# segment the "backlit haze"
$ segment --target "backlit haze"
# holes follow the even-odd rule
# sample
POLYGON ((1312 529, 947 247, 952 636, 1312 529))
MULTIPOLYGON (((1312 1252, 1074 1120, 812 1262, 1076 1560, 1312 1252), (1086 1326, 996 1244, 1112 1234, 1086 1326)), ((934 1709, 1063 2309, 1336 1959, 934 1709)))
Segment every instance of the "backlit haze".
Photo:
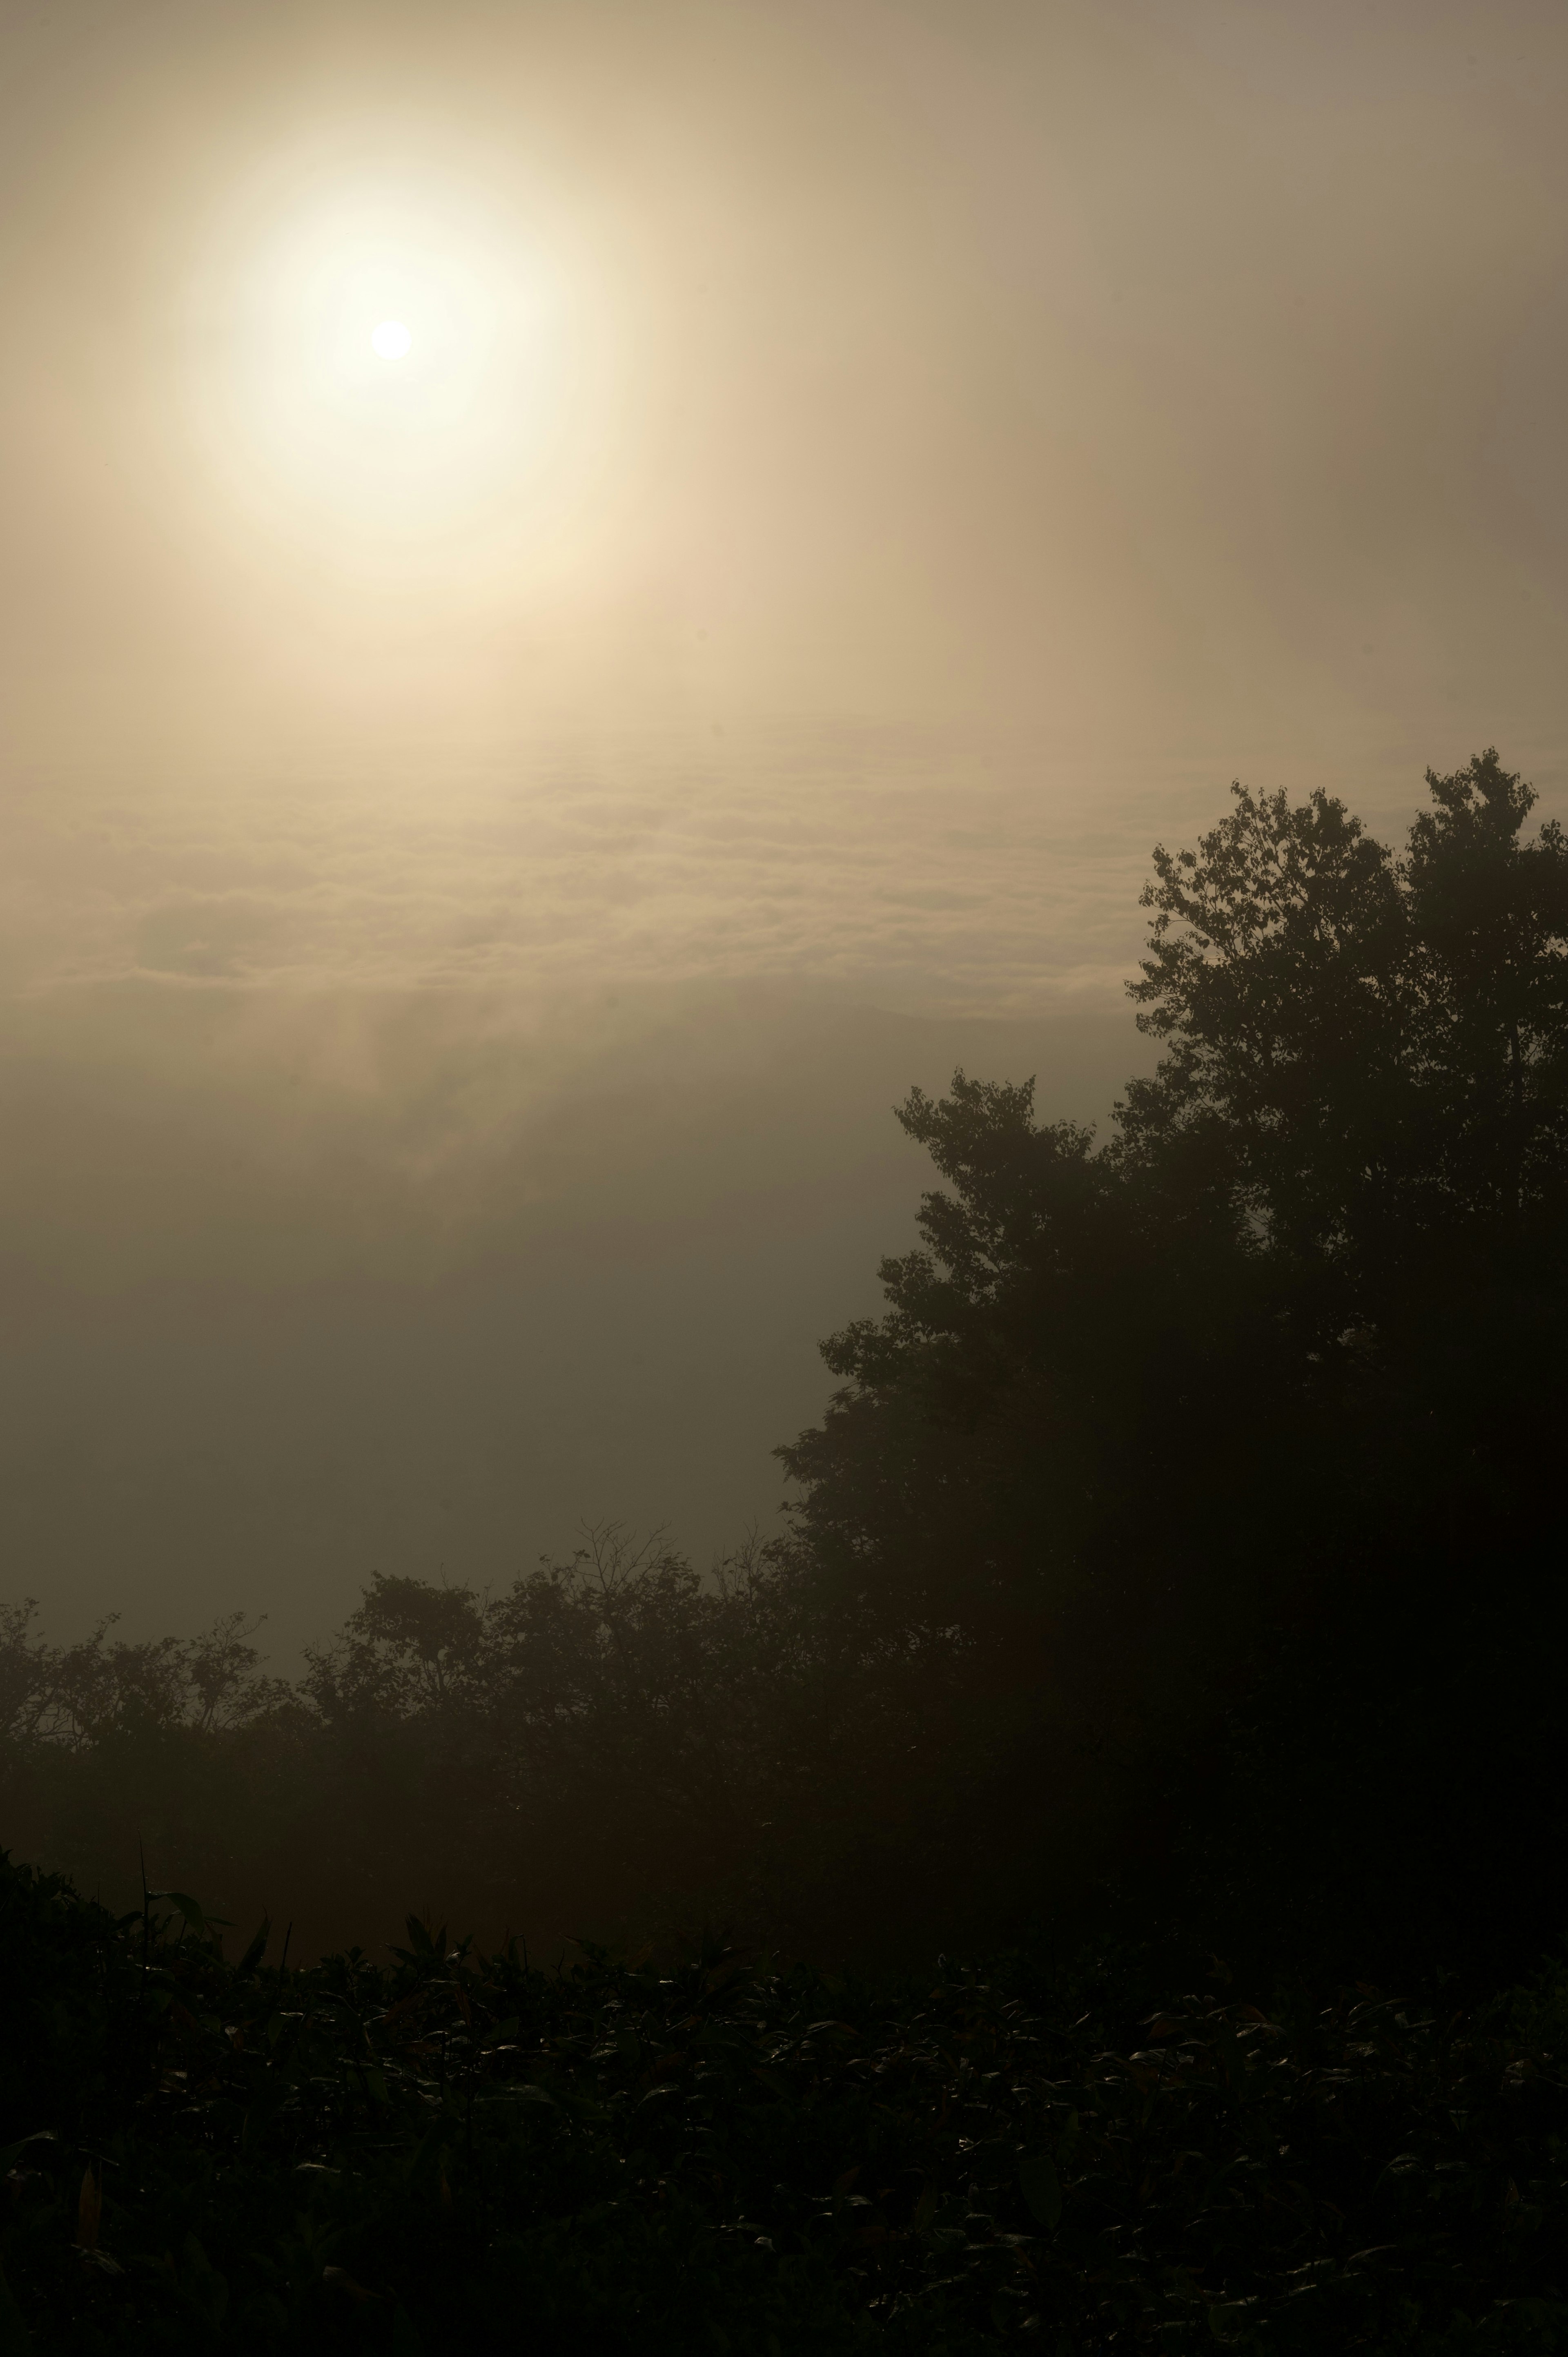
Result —
POLYGON ((38 1593, 57 1635, 116 1608, 135 1634, 265 1609, 279 1656, 341 1617, 371 1567, 498 1582, 593 1519, 664 1524, 699 1556, 775 1518, 783 1483, 768 1453, 824 1405, 817 1336, 875 1306, 876 1257, 907 1243, 925 1166, 888 1117, 911 1082, 1037 1072, 1044 1111, 1098 1118, 1146 1053, 1122 1002, 1151 845, 1211 823, 1230 781, 1340 791, 1378 826, 1403 829, 1422 779, 1492 742, 1563 811, 1568 557, 1568 22, 1560 7, 954 0, 464 5, 5 4, 0 9, 3 946, 0 950, 0 1530, 9 1593, 38 1593))

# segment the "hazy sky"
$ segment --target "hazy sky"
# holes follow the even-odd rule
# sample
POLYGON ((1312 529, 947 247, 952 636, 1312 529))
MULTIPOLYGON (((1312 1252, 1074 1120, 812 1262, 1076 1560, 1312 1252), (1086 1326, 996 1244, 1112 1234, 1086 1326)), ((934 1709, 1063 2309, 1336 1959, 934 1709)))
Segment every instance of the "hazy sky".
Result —
POLYGON ((1488 743, 1566 802, 1568 19, 1560 6, 943 0, 507 5, 1 0, 0 775, 4 777, 0 1520, 10 1590, 38 1589, 60 1628, 113 1602, 140 1628, 253 1600, 291 1642, 342 1610, 370 1565, 495 1579, 593 1514, 668 1521, 702 1551, 778 1503, 768 1448, 821 1407, 814 1336, 872 1303, 876 1253, 903 1242, 922 1168, 886 1115, 909 1079, 1038 1068, 1047 1111, 1101 1110, 1139 1049, 1120 1005, 1150 845, 1211 821, 1229 780, 1338 789, 1381 825, 1403 826, 1422 776, 1488 743), (375 356, 380 318, 407 322, 407 359, 375 356))

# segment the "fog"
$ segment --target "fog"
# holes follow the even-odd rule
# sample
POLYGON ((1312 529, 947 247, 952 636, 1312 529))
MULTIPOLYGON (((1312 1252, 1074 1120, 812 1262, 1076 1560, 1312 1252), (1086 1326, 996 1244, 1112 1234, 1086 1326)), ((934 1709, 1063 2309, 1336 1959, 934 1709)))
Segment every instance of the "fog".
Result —
POLYGON ((3 866, 0 1516, 11 1592, 37 1592, 61 1633, 114 1608, 139 1631, 252 1606, 285 1652, 339 1617, 371 1566, 498 1582, 589 1518, 664 1523, 701 1558, 777 1515, 782 1481, 768 1455, 825 1402, 817 1337, 875 1305, 877 1256, 908 1242, 924 1167, 889 1117, 910 1082, 1037 1071, 1044 1111, 1099 1120, 1145 1052, 1123 1007, 1150 847, 1209 823, 1230 780, 1334 791, 1402 833, 1422 779, 1490 742, 1563 809, 1565 25, 1548 6, 908 5, 99 5, 0 8, 0 252, 6 290, 0 660, 3 866), (409 308, 418 366, 394 386, 366 361, 355 304, 409 308))
POLYGON ((548 1009, 529 1030, 508 1006, 410 997, 377 1005, 303 999, 285 1015, 231 995, 90 999, 12 1034, 1 1080, 10 1146, 0 1227, 6 1314, 0 1474, 13 1591, 38 1595, 61 1631, 117 1609, 128 1631, 193 1627, 221 1609, 264 1610, 282 1657, 344 1614, 372 1568, 499 1587, 544 1552, 569 1553, 585 1522, 664 1526, 701 1561, 775 1522, 785 1482, 768 1450, 819 1414, 827 1389, 814 1339, 874 1305, 878 1255, 908 1242, 923 1166, 887 1111, 913 1079, 939 1086, 959 1058, 1048 1071, 1055 1097, 1088 1114, 1104 1092, 1122 1027, 923 1020, 776 993, 687 992, 639 1009, 548 1009))

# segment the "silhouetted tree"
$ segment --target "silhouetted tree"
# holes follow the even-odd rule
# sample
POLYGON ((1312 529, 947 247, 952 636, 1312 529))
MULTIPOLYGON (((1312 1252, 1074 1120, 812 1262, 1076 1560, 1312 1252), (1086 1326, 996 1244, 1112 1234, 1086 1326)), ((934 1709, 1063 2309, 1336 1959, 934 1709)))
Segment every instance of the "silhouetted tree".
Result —
POLYGON ((1533 1803, 1563 1766, 1542 1669, 1563 1637, 1557 1454, 1568 1329, 1563 1273, 1568 847, 1554 823, 1524 837, 1534 796, 1488 752, 1443 779, 1398 859, 1326 794, 1299 807, 1236 788, 1232 813, 1193 851, 1155 853, 1151 951, 1132 993, 1165 1053, 1153 1077, 1132 1084, 1106 1144, 1070 1125, 1036 1126, 1031 1090, 956 1080, 940 1104, 915 1092, 898 1116, 949 1184, 922 1203, 923 1249, 883 1265, 888 1311, 831 1338, 824 1355, 844 1382, 822 1424, 780 1453, 802 1491, 789 1560, 823 1602, 962 1631, 974 1733, 967 1760, 1016 1846, 1017 1794, 1048 1786, 1108 1849, 1106 1808, 1170 1841, 1174 1792, 1192 1835, 1222 1729, 1241 1727, 1236 1777, 1292 1818, 1301 1887, 1310 1884, 1301 1794, 1316 1792, 1320 1861, 1374 1824, 1369 1785, 1426 1873, 1473 1890, 1478 1844, 1517 1859, 1546 1823, 1533 1803))

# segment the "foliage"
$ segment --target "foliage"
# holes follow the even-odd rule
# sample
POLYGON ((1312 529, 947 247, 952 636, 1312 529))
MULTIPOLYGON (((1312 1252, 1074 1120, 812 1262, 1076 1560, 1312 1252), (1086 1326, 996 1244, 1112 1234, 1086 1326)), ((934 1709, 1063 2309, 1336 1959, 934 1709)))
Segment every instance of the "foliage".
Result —
POLYGON ((16 1613, 0 1662, 14 1712, 0 1754, 7 1834, 120 1904, 133 1897, 138 1849, 238 1909, 271 1909, 299 1925, 295 1953, 393 1929, 392 1900, 411 1870, 421 1893, 495 1935, 513 1924, 538 1937, 638 1922, 666 1934, 715 1909, 800 1943, 831 1902, 918 1807, 912 1746, 931 1743, 951 1649, 814 1615, 798 1586, 753 1551, 732 1557, 706 1582, 668 1547, 600 1528, 566 1561, 546 1561, 498 1595, 377 1576, 338 1638, 311 1654, 298 1687, 263 1679, 231 1623, 185 1647, 119 1647, 102 1630, 81 1646, 51 1648, 16 1613), (219 1725, 202 1717, 172 1670, 221 1657, 234 1671, 219 1725), (56 1698, 87 1688, 94 1703, 85 1738, 56 1698), (148 1708, 147 1655, 171 1670, 158 1710, 148 1708))
POLYGON ((103 1620, 86 1640, 64 1648, 48 1645, 36 1631, 37 1598, 0 1609, 0 1728, 9 1738, 42 1738, 80 1754, 133 1718, 160 1728, 187 1728, 204 1736, 244 1724, 290 1699, 285 1682, 259 1674, 260 1652, 249 1641, 257 1630, 240 1612, 222 1617, 206 1635, 191 1640, 166 1639, 133 1644, 109 1637, 115 1616, 103 1620))
POLYGON ((1567 1363, 1568 844, 1554 823, 1525 834, 1534 795, 1488 751, 1451 777, 1428 776, 1432 801, 1398 858, 1326 793, 1299 807, 1237 787, 1231 814, 1193 851, 1155 852, 1151 949, 1133 994, 1165 1054, 1154 1077, 1130 1084, 1111 1139, 1036 1122, 1032 1087, 956 1079, 943 1102, 913 1093, 899 1116, 947 1184, 923 1200, 920 1250, 883 1265, 888 1310, 832 1337, 824 1351, 843 1383, 822 1424, 780 1454, 803 1492, 787 1562, 822 1601, 863 1597, 892 1626, 941 1622, 960 1643, 968 1703, 951 1767, 983 1795, 988 1847, 1056 1894, 1093 1860, 1185 1905, 1201 1876, 1211 1905, 1359 1947, 1457 1937, 1459 1913, 1528 1947, 1561 1920, 1562 1883, 1530 1860, 1558 1855, 1564 1744, 1544 1672, 1566 1639, 1556 1469, 1567 1363), (1304 1903, 1333 1885, 1334 1910, 1304 1903))
POLYGON ((353 1952, 301 1974, 265 1964, 266 1926, 231 1965, 194 1900, 115 1920, 59 1882, 0 1866, 7 2186, 0 2341, 7 2350, 456 2350, 515 2339, 549 2352, 982 2352, 1018 2344, 1088 2355, 1115 2347, 1541 2352, 1568 2344, 1562 2053, 1568 1991, 1559 1975, 1482 2006, 1399 2003, 1363 1988, 1320 2007, 1296 1996, 1267 2012, 1224 1987, 1227 1973, 1150 2014, 1133 1959, 1102 1960, 1051 1979, 1018 1957, 899 1987, 704 1951, 667 1970, 589 1949, 563 1971, 542 1970, 511 1942, 488 1956, 413 1918, 389 1970, 353 1952))

